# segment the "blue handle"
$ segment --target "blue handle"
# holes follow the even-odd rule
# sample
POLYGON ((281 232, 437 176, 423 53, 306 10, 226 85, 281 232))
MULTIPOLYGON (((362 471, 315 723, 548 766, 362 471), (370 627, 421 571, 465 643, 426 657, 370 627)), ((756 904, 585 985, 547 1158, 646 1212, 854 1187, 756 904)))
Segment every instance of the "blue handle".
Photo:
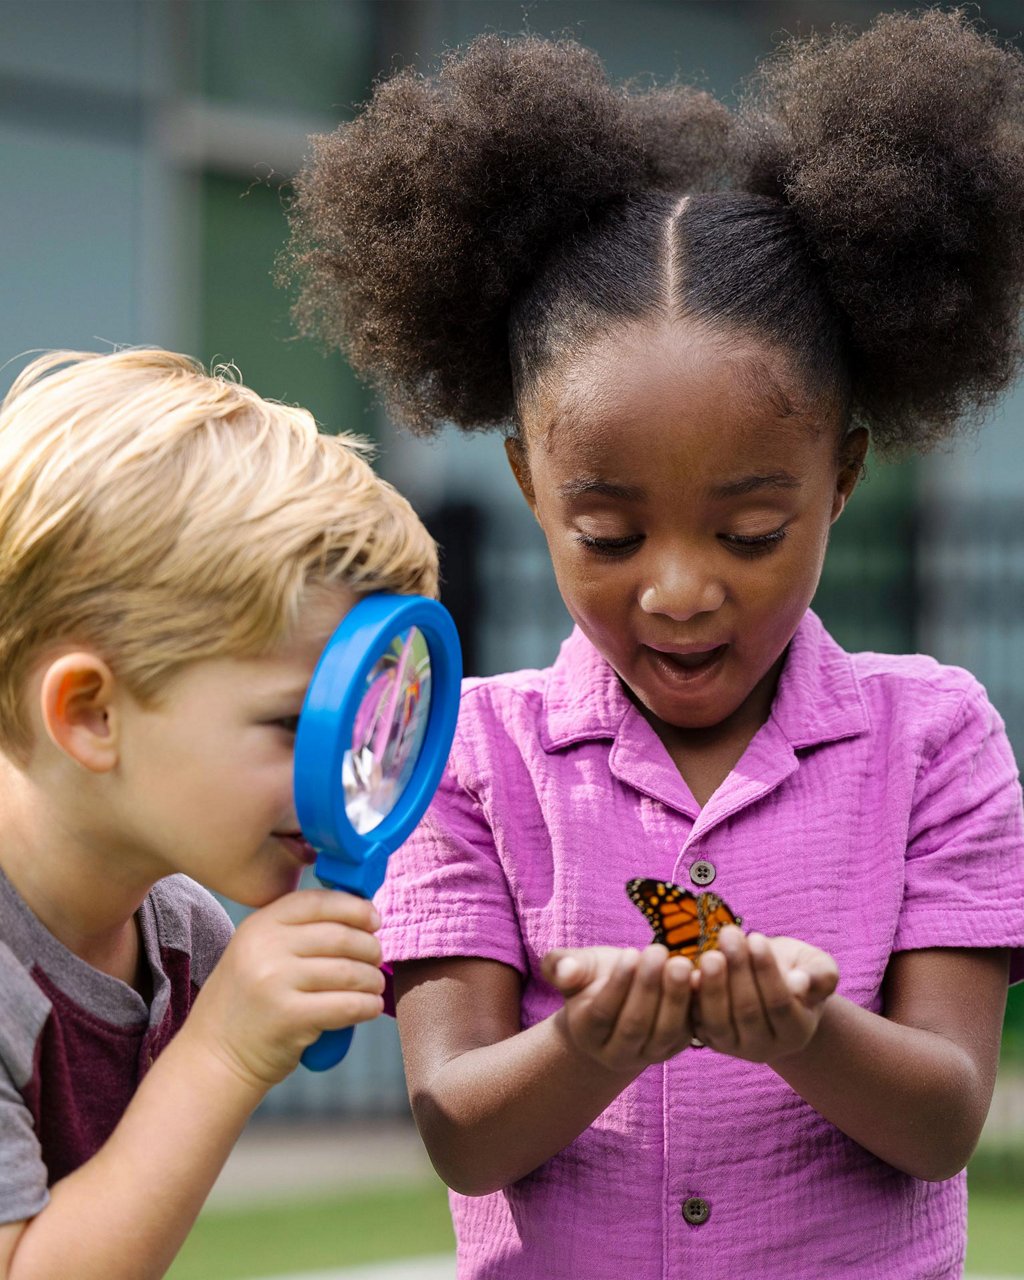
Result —
MULTIPOLYGON (((388 852, 383 846, 368 844, 364 864, 346 867, 343 860, 320 853, 317 864, 318 877, 325 888, 347 890, 369 899, 384 881, 388 852)), ((303 1051, 300 1061, 308 1070, 325 1071, 336 1065, 346 1056, 351 1044, 355 1027, 349 1027, 323 1031, 319 1038, 303 1051)))
MULTIPOLYGON (((366 596, 344 617, 328 643, 313 674, 300 715, 295 747, 295 799, 299 824, 306 839, 317 850, 316 873, 322 884, 370 899, 383 882, 388 857, 414 829, 433 796, 451 748, 459 707, 461 655, 457 631, 449 613, 434 599, 380 593, 366 596), (352 747, 355 718, 367 689, 367 676, 394 641, 411 627, 419 628, 429 649, 432 688, 425 736, 411 774, 390 811, 366 834, 358 832, 349 820, 343 784, 345 753, 352 747)), ((340 1062, 350 1048, 353 1027, 326 1031, 301 1054, 301 1063, 310 1070, 323 1071, 340 1062)))
POLYGON ((353 1037, 354 1027, 347 1027, 323 1032, 318 1039, 306 1048, 301 1055, 301 1062, 308 1069, 314 1071, 322 1071, 330 1069, 342 1060, 348 1052, 353 1037))

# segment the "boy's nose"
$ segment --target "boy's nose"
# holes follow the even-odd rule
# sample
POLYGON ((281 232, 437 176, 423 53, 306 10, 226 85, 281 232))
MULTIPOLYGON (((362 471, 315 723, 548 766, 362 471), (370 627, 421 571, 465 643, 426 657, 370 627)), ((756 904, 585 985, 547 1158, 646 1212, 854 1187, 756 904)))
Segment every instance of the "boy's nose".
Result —
POLYGON ((639 597, 640 608, 646 613, 667 616, 678 622, 684 622, 697 614, 716 611, 724 603, 726 594, 724 586, 717 578, 700 572, 696 567, 677 564, 663 571, 654 582, 650 582, 642 588, 639 597))

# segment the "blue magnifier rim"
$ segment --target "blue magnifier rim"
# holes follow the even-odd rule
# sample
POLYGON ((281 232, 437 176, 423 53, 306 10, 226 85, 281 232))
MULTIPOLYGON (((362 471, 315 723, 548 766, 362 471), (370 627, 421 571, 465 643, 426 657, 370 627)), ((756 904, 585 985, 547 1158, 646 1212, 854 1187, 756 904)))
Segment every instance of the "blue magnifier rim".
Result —
POLYGON ((295 796, 298 820, 306 840, 318 851, 317 873, 322 880, 369 895, 376 887, 360 880, 361 865, 394 851, 414 829, 431 800, 447 760, 457 720, 461 674, 461 653, 457 631, 449 612, 434 599, 381 593, 362 598, 340 622, 323 652, 312 677, 300 715, 295 747, 295 796), (431 665, 431 699, 423 742, 408 782, 389 813, 369 833, 358 833, 347 817, 342 779, 343 758, 352 745, 354 721, 365 693, 367 676, 395 639, 395 635, 416 626, 426 639, 431 665))

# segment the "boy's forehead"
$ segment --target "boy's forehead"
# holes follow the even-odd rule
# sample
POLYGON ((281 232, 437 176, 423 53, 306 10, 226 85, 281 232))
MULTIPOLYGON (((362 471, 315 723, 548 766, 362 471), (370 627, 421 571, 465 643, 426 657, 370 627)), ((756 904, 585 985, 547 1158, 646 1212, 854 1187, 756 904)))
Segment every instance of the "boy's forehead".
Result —
POLYGON ((331 636, 359 598, 350 587, 316 584, 303 591, 294 625, 272 656, 285 664, 293 663, 303 666, 316 661, 331 636))

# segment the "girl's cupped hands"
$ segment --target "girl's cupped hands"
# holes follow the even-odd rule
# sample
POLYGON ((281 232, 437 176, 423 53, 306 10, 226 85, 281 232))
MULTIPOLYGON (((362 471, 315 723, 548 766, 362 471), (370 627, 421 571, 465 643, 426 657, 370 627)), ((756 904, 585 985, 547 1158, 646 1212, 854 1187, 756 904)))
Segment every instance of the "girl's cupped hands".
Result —
POLYGON ((613 1071, 638 1073, 649 1064, 669 1059, 686 1046, 692 1038, 691 1012, 693 965, 681 956, 670 957, 666 947, 655 943, 641 951, 602 946, 548 952, 543 961, 544 976, 566 999, 558 1017, 562 1030, 575 1049, 613 1071))
POLYGON ((722 1054, 769 1063, 805 1048, 815 1033, 826 1001, 838 983, 838 966, 829 954, 798 939, 744 933, 736 927, 726 927, 719 936, 719 950, 703 953, 699 968, 655 943, 642 951, 609 947, 552 950, 543 961, 544 976, 566 999, 558 1018, 573 1047, 611 1070, 638 1072, 649 1064, 666 1060, 690 1045, 694 1037, 722 1054))
POLYGON ((824 951, 798 939, 783 937, 769 938, 756 932, 745 936, 740 929, 729 925, 719 935, 719 950, 706 952, 693 976, 693 1024, 695 1035, 706 1045, 722 1053, 752 1061, 769 1063, 805 1048, 817 1029, 827 998, 836 990, 839 974, 835 960, 824 951))

